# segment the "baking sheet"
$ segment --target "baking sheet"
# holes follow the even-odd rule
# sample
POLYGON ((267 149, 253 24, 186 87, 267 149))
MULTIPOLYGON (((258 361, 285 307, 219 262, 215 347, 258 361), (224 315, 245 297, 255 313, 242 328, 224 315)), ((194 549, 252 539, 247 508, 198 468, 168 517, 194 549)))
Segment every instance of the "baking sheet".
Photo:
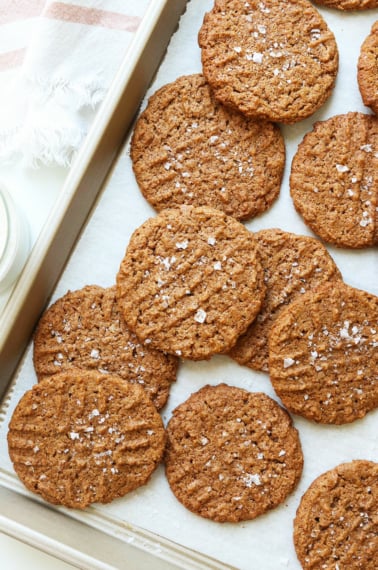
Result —
MULTIPOLYGON (((233 524, 220 524, 203 519, 187 511, 173 496, 166 481, 162 466, 156 471, 148 485, 106 506, 93 506, 83 513, 60 509, 67 514, 107 532, 123 537, 125 523, 141 527, 242 570, 277 570, 281 568, 300 569, 292 542, 292 522, 302 494, 316 476, 342 462, 358 458, 378 461, 378 410, 369 413, 364 419, 345 426, 321 426, 294 415, 294 422, 300 433, 305 461, 303 475, 297 490, 278 508, 252 521, 233 524)), ((54 293, 53 301, 69 290, 78 289, 88 284, 112 286, 131 233, 154 212, 141 195, 132 172, 127 141, 106 184, 89 224, 84 232, 54 293)), ((304 135, 316 120, 322 120, 336 114, 351 111, 370 112, 362 103, 357 84, 356 69, 360 46, 378 15, 377 11, 343 13, 319 8, 335 35, 340 52, 340 68, 334 92, 329 101, 315 114, 305 121, 282 128, 286 143, 287 161, 280 197, 270 210, 245 225, 252 231, 274 227, 301 234, 312 235, 295 211, 290 197, 288 180, 292 156, 304 135)), ((163 412, 164 421, 168 421, 172 409, 205 384, 227 383, 254 391, 263 391, 277 400, 267 375, 240 366, 225 356, 217 356, 206 362, 182 362, 176 384, 172 386, 169 402, 163 412)), ((171 43, 168 53, 147 95, 151 95, 157 88, 181 75, 201 71, 200 53, 197 43, 197 35, 205 12, 211 8, 213 0, 191 0, 171 43)), ((345 282, 378 295, 378 248, 353 251, 328 247, 342 273, 345 282)), ((15 476, 6 449, 6 428, 12 410, 23 393, 36 381, 29 348, 12 391, 3 407, 3 421, 0 427, 0 462, 4 483, 23 490, 15 476)))

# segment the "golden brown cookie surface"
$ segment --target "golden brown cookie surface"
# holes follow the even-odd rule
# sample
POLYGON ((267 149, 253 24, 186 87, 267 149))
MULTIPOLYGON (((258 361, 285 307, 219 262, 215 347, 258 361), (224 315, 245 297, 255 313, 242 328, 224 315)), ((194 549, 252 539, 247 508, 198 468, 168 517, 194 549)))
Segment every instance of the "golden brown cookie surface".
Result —
POLYGON ((356 11, 377 8, 378 4, 377 0, 314 0, 316 4, 323 5, 332 8, 344 11, 356 11))
POLYGON ((282 312, 271 328, 269 347, 269 365, 272 384, 276 392, 288 410, 320 423, 344 424, 354 421, 378 406, 378 297, 345 284, 341 282, 323 284, 295 301, 282 312))
POLYGON ((340 247, 360 248, 378 244, 378 182, 377 178, 378 158, 378 120, 375 116, 354 112, 343 115, 337 115, 315 124, 313 130, 306 135, 300 144, 292 162, 290 180, 290 190, 295 207, 309 227, 324 240, 340 247))
POLYGON ((256 316, 261 306, 265 291, 262 270, 257 255, 257 245, 252 233, 236 220, 215 209, 203 207, 184 206, 180 208, 162 211, 157 217, 148 220, 133 233, 117 276, 118 301, 128 325, 142 341, 152 347, 195 360, 208 358, 214 354, 228 350, 256 316))
POLYGON ((371 461, 357 460, 342 464, 319 476, 311 485, 302 498, 294 523, 294 541, 297 555, 304 570, 323 568, 339 570, 344 568, 350 570, 373 570, 377 569, 378 551, 378 464, 371 461))
POLYGON ((285 151, 283 138, 278 127, 270 122, 250 119, 225 107, 216 101, 202 75, 198 74, 182 77, 158 90, 149 100, 147 108, 138 119, 131 142, 131 154, 134 170, 138 184, 145 197, 157 211, 187 203, 196 206, 206 205, 217 208, 239 219, 248 219, 265 211, 278 196, 285 160, 285 151))
POLYGON ((258 0, 216 0, 213 9, 205 15, 204 21, 199 33, 199 44, 201 48, 203 72, 217 99, 226 105, 239 110, 246 115, 286 123, 293 123, 311 115, 325 102, 332 92, 338 68, 338 52, 335 37, 318 11, 306 0, 266 0, 262 2, 258 0))
POLYGON ((128 383, 117 377, 109 375, 105 377, 97 371, 87 371, 75 369, 56 375, 37 384, 22 397, 15 410, 9 425, 8 440, 9 453, 17 474, 28 489, 40 495, 48 502, 81 509, 94 502, 107 503, 146 483, 162 458, 165 444, 165 431, 160 417, 154 405, 140 386, 128 383))
POLYGON ((239 363, 258 370, 268 371, 269 365, 268 336, 271 326, 283 309, 295 299, 321 283, 328 281, 335 281, 341 279, 340 273, 328 251, 321 242, 313 238, 294 234, 277 229, 269 229, 260 231, 254 234, 259 246, 260 259, 264 272, 264 281, 267 289, 262 307, 257 317, 231 350, 229 355, 239 363))
POLYGON ((158 409, 166 403, 169 393, 171 383, 176 379, 178 360, 174 357, 141 345, 137 338, 127 327, 117 305, 115 287, 105 288, 94 285, 75 291, 70 291, 49 307, 40 320, 34 338, 34 364, 37 375, 40 380, 60 372, 76 367, 80 369, 97 370, 104 375, 113 373, 130 382, 140 384, 146 391, 158 409))
POLYGON ((233 522, 252 519, 280 504, 295 487, 301 475, 303 462, 302 453, 298 434, 287 412, 265 394, 248 392, 242 389, 222 384, 215 386, 206 386, 194 394, 174 411, 167 428, 166 473, 171 489, 179 501, 192 512, 219 522, 233 522))
POLYGON ((378 22, 375 22, 369 34, 366 38, 361 47, 358 62, 358 67, 357 78, 360 91, 364 104, 372 109, 375 114, 378 114, 378 22))

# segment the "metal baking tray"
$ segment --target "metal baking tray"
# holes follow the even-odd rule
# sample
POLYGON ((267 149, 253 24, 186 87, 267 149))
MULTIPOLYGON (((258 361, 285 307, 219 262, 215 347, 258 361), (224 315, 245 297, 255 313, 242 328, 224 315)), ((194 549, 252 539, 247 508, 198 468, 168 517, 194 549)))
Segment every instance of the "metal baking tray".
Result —
MULTIPOLYGON (((87 284, 112 285, 131 232, 154 212, 141 195, 133 176, 129 154, 130 127, 139 108, 156 89, 180 75, 202 71, 196 36, 205 12, 212 7, 212 0, 153 0, 143 28, 136 37, 88 138, 72 169, 7 306, 0 318, 0 359, 2 402, 0 409, 0 529, 80 568, 113 570, 122 568, 167 570, 175 568, 193 569, 300 570, 292 542, 292 523, 301 495, 316 476, 339 463, 356 458, 378 460, 378 410, 347 426, 320 426, 294 416, 294 422, 300 433, 305 459, 305 468, 298 488, 280 507, 253 521, 234 524, 213 523, 188 512, 172 495, 160 467, 147 485, 108 505, 92 506, 83 513, 51 506, 27 492, 15 475, 6 452, 6 426, 12 409, 24 390, 35 382, 31 356, 31 336, 39 315, 48 302, 62 295, 69 289, 78 289, 87 284), (170 37, 168 50, 162 61, 170 37)), ((269 211, 246 224, 252 231, 272 227, 307 235, 312 234, 295 211, 289 195, 289 176, 291 159, 299 142, 315 121, 349 111, 370 112, 362 105, 355 74, 359 47, 375 19, 374 11, 343 13, 322 8, 322 13, 336 36, 340 53, 340 69, 334 93, 328 102, 312 117, 295 125, 282 127, 286 143, 287 165, 279 198, 269 211)), ((173 408, 206 383, 226 382, 253 391, 262 391, 276 398, 267 376, 237 365, 225 356, 217 356, 206 362, 182 362, 162 418, 167 422, 173 408)), ((347 283, 378 295, 378 248, 355 251, 328 247, 347 283)))

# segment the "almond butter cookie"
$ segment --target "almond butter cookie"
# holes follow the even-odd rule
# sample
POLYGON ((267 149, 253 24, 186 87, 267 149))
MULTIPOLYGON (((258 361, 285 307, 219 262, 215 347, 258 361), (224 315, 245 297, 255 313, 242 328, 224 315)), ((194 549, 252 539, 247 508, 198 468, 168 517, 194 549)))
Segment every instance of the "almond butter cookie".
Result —
POLYGON ((257 243, 252 234, 240 222, 218 210, 206 207, 184 206, 162 211, 157 217, 149 219, 133 233, 117 274, 118 302, 128 325, 143 343, 151 347, 193 360, 209 358, 215 354, 229 350, 259 312, 265 293, 262 268, 258 259, 257 243))
POLYGON ((288 410, 320 423, 340 424, 353 422, 378 406, 378 297, 364 291, 354 288, 340 281, 333 283, 325 283, 296 300, 283 310, 271 328, 269 343, 269 365, 272 384, 276 392, 288 410))
POLYGON ((269 360, 268 339, 271 326, 283 309, 295 299, 320 284, 327 281, 336 281, 341 279, 341 275, 334 261, 323 244, 315 238, 295 234, 276 229, 269 229, 254 233, 259 247, 260 260, 264 271, 264 281, 267 289, 262 307, 256 319, 239 339, 228 354, 240 364, 245 365, 253 369, 265 371, 269 371, 269 360))
POLYGON ((266 394, 254 393, 224 384, 214 386, 206 386, 190 396, 188 400, 175 409, 167 427, 167 446, 165 458, 167 480, 176 498, 189 510, 205 518, 220 522, 234 522, 253 519, 283 502, 296 486, 302 473, 303 460, 298 431, 293 427, 290 415, 266 394))
POLYGON ((348 463, 341 464, 321 475, 314 481, 303 496, 294 523, 294 542, 298 558, 304 570, 311 570, 323 568, 338 570, 376 570, 378 557, 378 463, 364 460, 355 460, 348 463))
POLYGON ((158 409, 162 408, 168 399, 171 384, 176 378, 178 363, 177 357, 162 353, 140 343, 134 333, 129 330, 119 310, 116 298, 116 287, 104 288, 92 284, 79 290, 68 292, 47 309, 41 318, 34 336, 34 366, 39 380, 75 367, 82 369, 97 370, 104 375, 115 374, 129 382, 141 384, 158 409))
POLYGON ((218 209, 241 220, 251 218, 267 210, 279 194, 285 159, 285 150, 283 138, 277 125, 267 121, 249 119, 239 113, 226 108, 215 99, 202 74, 181 77, 158 90, 149 100, 147 107, 137 120, 131 143, 131 155, 134 172, 139 186, 145 198, 157 211, 186 204, 197 206, 207 205, 218 209))
POLYGON ((246 115, 284 123, 294 123, 309 116, 322 106, 332 93, 338 69, 338 51, 335 38, 324 19, 308 0, 248 0, 215 0, 213 9, 205 15, 198 37, 202 56, 203 74, 210 85, 216 98, 224 104, 240 111, 246 115))
POLYGON ((377 0, 314 0, 315 3, 321 5, 339 10, 346 11, 357 11, 376 8, 378 7, 378 4, 377 0))
POLYGON ((107 503, 145 484, 161 460, 165 445, 165 432, 160 415, 143 389, 138 385, 125 382, 118 377, 97 372, 77 369, 60 373, 37 384, 22 397, 13 414, 9 425, 8 440, 9 454, 17 474, 25 486, 48 502, 73 508, 82 509, 93 503, 107 503))
POLYGON ((361 248, 378 244, 378 185, 377 181, 378 161, 378 120, 376 116, 355 112, 334 116, 327 120, 315 123, 313 130, 305 135, 292 161, 290 180, 290 191, 296 209, 302 216, 307 225, 318 235, 326 241, 340 247, 361 248))
POLYGON ((372 109, 375 114, 378 114, 378 21, 373 25, 369 34, 362 44, 358 61, 358 65, 357 76, 359 88, 364 104, 372 109))

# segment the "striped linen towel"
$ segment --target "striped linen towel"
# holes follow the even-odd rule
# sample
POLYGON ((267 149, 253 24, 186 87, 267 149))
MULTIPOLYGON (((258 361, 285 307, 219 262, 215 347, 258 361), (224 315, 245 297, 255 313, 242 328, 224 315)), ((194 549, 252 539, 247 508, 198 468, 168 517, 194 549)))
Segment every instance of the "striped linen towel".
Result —
POLYGON ((152 0, 64 0, 57 2, 49 0, 0 0, 0 164, 17 163, 26 166, 53 165, 69 166, 86 134, 97 110, 102 101, 149 4, 152 0))

